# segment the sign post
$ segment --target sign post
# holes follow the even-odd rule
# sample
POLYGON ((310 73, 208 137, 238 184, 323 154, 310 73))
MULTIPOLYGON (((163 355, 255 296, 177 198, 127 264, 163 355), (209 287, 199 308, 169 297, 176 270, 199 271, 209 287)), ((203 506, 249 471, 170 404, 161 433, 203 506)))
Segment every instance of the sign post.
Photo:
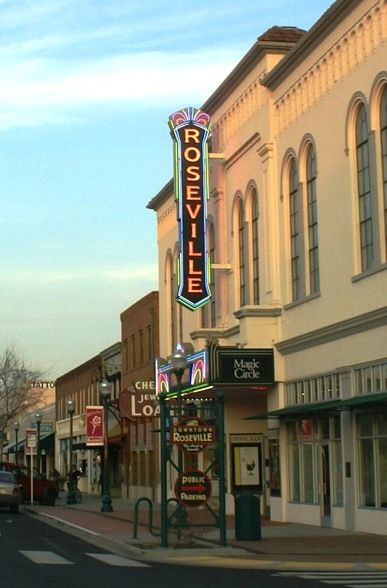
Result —
POLYGON ((32 505, 34 501, 33 484, 33 457, 37 452, 37 429, 26 429, 25 433, 26 445, 27 454, 30 453, 30 489, 31 487, 30 494, 30 502, 32 505))
POLYGON ((172 404, 164 391, 159 394, 161 434, 160 445, 161 453, 161 547, 168 547, 168 531, 170 527, 184 528, 198 526, 193 511, 200 506, 206 509, 213 522, 205 525, 218 527, 220 545, 227 545, 225 499, 226 490, 225 482, 224 410, 224 393, 218 390, 214 400, 202 399, 195 404, 196 416, 180 415, 178 399, 172 404), (213 456, 207 461, 203 470, 195 469, 185 469, 183 455, 201 453, 206 447, 210 448, 208 454, 213 456), (177 473, 174 487, 177 506, 170 515, 168 509, 168 489, 171 470, 177 473), (218 500, 210 505, 213 483, 218 487, 218 500))

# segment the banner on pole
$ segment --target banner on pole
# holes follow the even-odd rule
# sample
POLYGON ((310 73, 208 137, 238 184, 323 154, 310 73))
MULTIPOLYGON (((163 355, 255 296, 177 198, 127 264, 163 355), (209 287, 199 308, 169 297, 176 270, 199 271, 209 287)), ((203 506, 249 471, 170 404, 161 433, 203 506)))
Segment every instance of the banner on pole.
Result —
POLYGON ((91 447, 104 445, 104 431, 103 406, 86 406, 86 446, 91 447))

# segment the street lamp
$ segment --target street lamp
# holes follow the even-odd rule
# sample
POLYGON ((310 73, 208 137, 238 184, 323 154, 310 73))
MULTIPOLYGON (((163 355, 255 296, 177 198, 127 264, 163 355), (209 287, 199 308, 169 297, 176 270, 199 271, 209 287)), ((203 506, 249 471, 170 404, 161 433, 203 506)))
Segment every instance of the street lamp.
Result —
POLYGON ((41 472, 41 457, 40 436, 40 431, 41 427, 42 417, 41 413, 36 413, 35 416, 36 423, 37 429, 37 472, 39 476, 41 472))
POLYGON ((182 387, 182 380, 185 370, 187 366, 187 357, 184 348, 182 344, 177 344, 176 348, 171 358, 171 363, 173 368, 173 372, 176 377, 178 385, 177 392, 177 401, 178 419, 182 418, 181 417, 182 409, 182 401, 181 397, 182 387))
POLYGON ((18 434, 20 426, 19 422, 15 421, 17 422, 14 422, 15 440, 15 460, 16 466, 18 463, 18 434))
POLYGON ((111 384, 104 378, 99 384, 99 391, 102 399, 104 415, 104 449, 103 466, 102 489, 102 499, 101 512, 112 512, 113 510, 109 486, 108 456, 108 405, 111 389, 111 384))
POLYGON ((68 469, 68 483, 67 504, 76 504, 75 495, 75 491, 74 482, 71 477, 72 465, 73 443, 73 417, 75 408, 73 400, 67 400, 67 411, 70 419, 69 428, 69 446, 68 469))

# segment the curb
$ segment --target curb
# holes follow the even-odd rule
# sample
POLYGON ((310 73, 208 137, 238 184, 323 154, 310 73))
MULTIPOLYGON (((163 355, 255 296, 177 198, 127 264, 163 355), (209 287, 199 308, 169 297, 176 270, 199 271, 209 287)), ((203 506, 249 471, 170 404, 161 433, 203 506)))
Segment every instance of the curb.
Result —
MULTIPOLYGON (((145 545, 138 538, 140 548, 132 543, 114 539, 51 514, 37 511, 32 507, 24 506, 23 511, 30 516, 38 516, 44 522, 78 537, 85 538, 90 542, 98 547, 110 550, 121 555, 136 557, 149 562, 166 563, 176 565, 184 565, 206 567, 214 567, 284 571, 357 571, 361 570, 376 571, 387 571, 387 563, 375 561, 365 562, 343 560, 335 561, 323 561, 295 559, 288 555, 283 555, 284 559, 272 559, 269 554, 258 554, 250 549, 231 545, 223 547, 218 546, 212 539, 195 538, 197 544, 190 547, 177 546, 163 547, 151 544, 145 545)), ((97 514, 93 511, 87 511, 97 514)))

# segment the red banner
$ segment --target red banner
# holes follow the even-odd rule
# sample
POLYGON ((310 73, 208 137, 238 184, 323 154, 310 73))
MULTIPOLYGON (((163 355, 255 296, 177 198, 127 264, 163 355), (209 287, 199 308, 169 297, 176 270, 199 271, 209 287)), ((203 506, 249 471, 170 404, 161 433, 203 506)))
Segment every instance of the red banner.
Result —
POLYGON ((93 446, 104 446, 104 430, 103 407, 101 406, 86 406, 86 446, 92 447, 93 446))

